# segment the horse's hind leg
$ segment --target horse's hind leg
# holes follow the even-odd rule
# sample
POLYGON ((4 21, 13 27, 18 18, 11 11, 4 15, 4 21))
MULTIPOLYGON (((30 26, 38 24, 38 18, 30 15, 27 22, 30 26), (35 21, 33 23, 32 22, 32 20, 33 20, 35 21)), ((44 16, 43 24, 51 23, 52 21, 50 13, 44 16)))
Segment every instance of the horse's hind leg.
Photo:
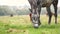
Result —
POLYGON ((55 24, 57 24, 57 8, 58 0, 57 0, 53 2, 53 4, 55 12, 54 17, 55 15, 55 24))
POLYGON ((54 6, 55 12, 54 17, 55 15, 55 22, 57 25, 57 6, 54 6))
POLYGON ((52 15, 51 12, 50 7, 46 7, 48 13, 49 19, 48 24, 52 23, 51 22, 52 15))

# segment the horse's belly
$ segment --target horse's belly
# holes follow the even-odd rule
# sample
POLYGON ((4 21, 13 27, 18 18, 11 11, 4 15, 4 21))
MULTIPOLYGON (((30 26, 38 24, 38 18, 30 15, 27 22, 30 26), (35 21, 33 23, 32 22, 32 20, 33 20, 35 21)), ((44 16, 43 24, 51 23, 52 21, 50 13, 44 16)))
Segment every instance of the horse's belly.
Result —
POLYGON ((41 7, 46 7, 51 5, 52 4, 52 0, 42 0, 41 5, 43 6, 41 7))
POLYGON ((42 7, 47 7, 51 5, 51 3, 45 3, 47 4, 42 4, 42 7))

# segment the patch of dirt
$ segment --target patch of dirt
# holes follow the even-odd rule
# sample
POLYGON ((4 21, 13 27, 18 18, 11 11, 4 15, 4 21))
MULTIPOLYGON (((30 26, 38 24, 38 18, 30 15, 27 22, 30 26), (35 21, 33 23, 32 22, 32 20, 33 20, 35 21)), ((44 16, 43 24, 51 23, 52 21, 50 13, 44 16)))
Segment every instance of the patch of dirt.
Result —
POLYGON ((21 33, 28 34, 28 30, 22 30, 10 28, 6 31, 9 32, 17 32, 21 33))

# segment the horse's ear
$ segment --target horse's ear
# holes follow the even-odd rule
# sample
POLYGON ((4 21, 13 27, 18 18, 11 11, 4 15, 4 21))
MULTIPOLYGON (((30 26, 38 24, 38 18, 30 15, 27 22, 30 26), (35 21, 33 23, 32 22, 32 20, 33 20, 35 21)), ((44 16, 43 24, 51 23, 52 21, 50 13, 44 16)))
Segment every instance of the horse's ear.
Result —
POLYGON ((29 11, 32 12, 32 11, 29 7, 29 11))

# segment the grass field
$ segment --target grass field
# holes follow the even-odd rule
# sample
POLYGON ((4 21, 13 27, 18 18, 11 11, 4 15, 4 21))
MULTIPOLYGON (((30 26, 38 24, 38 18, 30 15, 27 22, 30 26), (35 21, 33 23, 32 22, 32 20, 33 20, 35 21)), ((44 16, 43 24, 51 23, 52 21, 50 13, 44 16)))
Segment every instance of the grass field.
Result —
POLYGON ((54 21, 54 17, 52 17, 52 20, 50 25, 48 25, 48 16, 44 15, 41 15, 41 23, 42 23, 38 29, 33 28, 33 27, 28 15, 23 15, 19 16, 15 16, 13 17, 7 16, 0 16, 0 34, 60 34, 60 16, 58 16, 58 24, 55 24, 54 21))

